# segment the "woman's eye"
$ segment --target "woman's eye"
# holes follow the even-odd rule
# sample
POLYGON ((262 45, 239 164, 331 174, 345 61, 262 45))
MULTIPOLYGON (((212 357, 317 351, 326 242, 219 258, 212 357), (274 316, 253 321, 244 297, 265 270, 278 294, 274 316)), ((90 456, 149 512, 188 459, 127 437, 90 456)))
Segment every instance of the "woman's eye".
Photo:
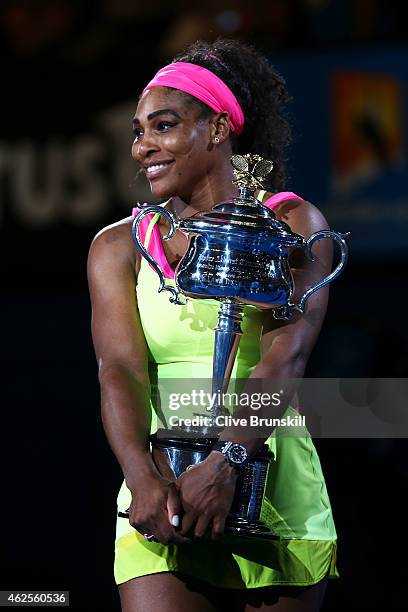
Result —
POLYGON ((159 131, 165 131, 170 128, 176 125, 175 123, 165 121, 161 121, 157 126, 159 131))
POLYGON ((135 141, 139 140, 142 135, 142 130, 135 128, 133 130, 134 139, 135 141))

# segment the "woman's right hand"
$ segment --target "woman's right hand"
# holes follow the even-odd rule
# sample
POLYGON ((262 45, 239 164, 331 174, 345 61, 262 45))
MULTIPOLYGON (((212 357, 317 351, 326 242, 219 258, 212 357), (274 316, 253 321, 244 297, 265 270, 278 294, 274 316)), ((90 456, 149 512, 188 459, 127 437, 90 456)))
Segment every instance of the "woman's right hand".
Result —
POLYGON ((173 481, 162 476, 157 471, 157 474, 144 475, 143 479, 138 481, 137 486, 131 487, 132 500, 129 510, 129 523, 143 535, 153 535, 158 542, 166 545, 171 543, 180 544, 191 542, 191 538, 181 536, 172 523, 173 517, 177 516, 181 526, 181 517, 182 507, 177 490, 173 481))

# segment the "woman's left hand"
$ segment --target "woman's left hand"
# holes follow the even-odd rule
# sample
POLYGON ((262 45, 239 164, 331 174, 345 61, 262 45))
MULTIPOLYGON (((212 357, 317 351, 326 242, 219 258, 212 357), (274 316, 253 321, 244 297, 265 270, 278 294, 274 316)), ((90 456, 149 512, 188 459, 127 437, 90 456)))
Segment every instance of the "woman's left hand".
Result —
POLYGON ((236 469, 228 464, 221 452, 213 451, 205 460, 182 473, 175 483, 178 490, 184 511, 181 529, 181 535, 185 535, 192 531, 197 539, 203 537, 211 521, 212 523, 211 536, 213 540, 219 539, 224 532, 225 520, 230 510, 234 496, 237 477, 236 469))

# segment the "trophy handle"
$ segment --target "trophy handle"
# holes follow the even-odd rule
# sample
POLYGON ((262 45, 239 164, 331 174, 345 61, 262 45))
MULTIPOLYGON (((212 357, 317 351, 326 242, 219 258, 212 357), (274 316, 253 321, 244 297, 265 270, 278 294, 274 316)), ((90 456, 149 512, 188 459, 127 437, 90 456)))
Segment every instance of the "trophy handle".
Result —
POLYGON ((172 238, 175 232, 177 225, 171 213, 162 207, 154 205, 142 206, 140 211, 136 216, 132 225, 132 234, 136 247, 144 258, 148 261, 158 275, 160 282, 158 292, 167 291, 171 292, 170 302, 180 305, 184 305, 188 298, 181 293, 177 288, 166 284, 164 275, 160 267, 154 258, 150 255, 140 239, 138 231, 140 223, 145 216, 152 213, 164 216, 169 223, 170 229, 168 233, 163 239, 168 240, 172 238), (184 298, 184 301, 180 299, 180 296, 184 298))
POLYGON ((315 241, 325 238, 330 238, 339 244, 341 252, 341 257, 339 262, 335 269, 327 276, 306 291, 301 298, 298 304, 289 303, 275 310, 273 314, 276 319, 291 319, 292 310, 296 310, 304 314, 305 304, 311 295, 335 279, 342 271, 348 259, 348 247, 345 240, 350 234, 350 232, 344 233, 336 232, 329 230, 321 230, 311 235, 304 246, 307 256, 312 262, 315 258, 312 253, 311 248, 315 241))

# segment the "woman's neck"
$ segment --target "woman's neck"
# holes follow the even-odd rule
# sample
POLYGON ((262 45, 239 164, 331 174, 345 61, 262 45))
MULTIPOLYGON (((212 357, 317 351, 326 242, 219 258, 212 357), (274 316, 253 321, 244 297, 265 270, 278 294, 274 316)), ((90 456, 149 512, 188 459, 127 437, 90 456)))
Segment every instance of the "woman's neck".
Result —
POLYGON ((239 194, 239 190, 232 182, 234 177, 229 158, 218 165, 194 190, 190 195, 186 196, 173 197, 171 201, 171 206, 178 217, 182 218, 192 216, 198 212, 209 210, 219 203, 239 194))

